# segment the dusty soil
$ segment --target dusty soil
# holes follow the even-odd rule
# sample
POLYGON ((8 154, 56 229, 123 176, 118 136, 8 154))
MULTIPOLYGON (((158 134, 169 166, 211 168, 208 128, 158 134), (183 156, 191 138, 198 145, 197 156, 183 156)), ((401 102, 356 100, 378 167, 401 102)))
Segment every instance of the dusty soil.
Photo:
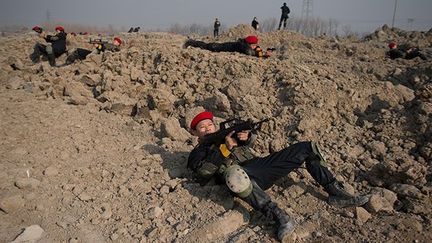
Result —
MULTIPOLYGON (((298 141, 319 140, 331 169, 351 192, 372 194, 370 202, 362 208, 339 209, 326 204, 326 194, 303 169, 295 171, 267 191, 272 198, 296 219, 298 225, 291 239, 296 242, 431 242, 432 193, 432 59, 390 60, 384 56, 389 41, 410 42, 428 52, 432 46, 432 33, 406 32, 383 27, 365 38, 308 38, 293 32, 277 31, 259 35, 262 47, 276 47, 277 51, 272 58, 264 60, 233 53, 212 53, 204 50, 181 47, 186 37, 164 33, 137 33, 120 35, 126 43, 121 52, 89 56, 85 61, 64 67, 52 68, 45 62, 31 66, 28 56, 38 38, 32 33, 0 37, 0 82, 0 242, 11 242, 28 226, 39 225, 44 233, 35 240, 45 242, 277 242, 274 224, 239 200, 233 199, 224 187, 215 185, 199 186, 186 168, 187 155, 197 142, 187 131, 187 125, 196 112, 205 109, 214 111, 219 122, 235 116, 257 120, 273 116, 273 120, 263 126, 255 149, 264 155, 298 141)), ((231 41, 255 32, 248 26, 236 26, 216 41, 231 41)), ((88 37, 77 36, 69 38, 69 47, 88 47, 88 37)), ((64 61, 64 56, 59 58, 58 65, 64 61)))

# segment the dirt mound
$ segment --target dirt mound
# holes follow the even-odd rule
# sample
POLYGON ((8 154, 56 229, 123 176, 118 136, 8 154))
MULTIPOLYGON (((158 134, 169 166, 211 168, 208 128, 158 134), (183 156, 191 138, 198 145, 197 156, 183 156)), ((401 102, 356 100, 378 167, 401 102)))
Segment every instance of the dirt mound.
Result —
MULTIPOLYGON (((297 219, 298 226, 293 237, 296 242, 325 241, 386 241, 398 239, 423 242, 432 241, 431 216, 432 162, 432 111, 431 60, 388 60, 384 55, 389 39, 412 40, 423 49, 431 48, 430 33, 406 32, 384 28, 363 39, 350 38, 342 39, 326 37, 308 38, 296 33, 284 31, 257 33, 249 26, 240 25, 224 33, 218 41, 230 41, 252 34, 258 34, 261 46, 278 48, 271 59, 260 59, 235 53, 213 53, 195 48, 181 49, 186 37, 164 33, 137 33, 120 35, 126 44, 119 53, 92 54, 85 60, 66 67, 52 68, 45 62, 31 66, 28 57, 37 37, 31 33, 1 38, 0 77, 1 126, 0 167, 0 241, 12 241, 27 227, 37 225, 42 229, 40 239, 49 242, 81 242, 212 241, 225 242, 276 241, 273 224, 239 200, 232 198, 223 186, 201 186, 193 181, 186 168, 187 156, 197 141, 187 132, 187 125, 198 110, 208 109, 214 111, 218 122, 235 116, 256 119, 275 118, 263 126, 255 149, 264 155, 297 141, 312 140, 320 142, 330 167, 351 192, 372 193, 371 201, 364 208, 344 209, 333 208, 325 202, 326 193, 312 183, 312 178, 303 170, 293 172, 268 191, 271 197, 297 219)), ((78 36, 69 38, 69 48, 89 46, 85 37, 78 36)))

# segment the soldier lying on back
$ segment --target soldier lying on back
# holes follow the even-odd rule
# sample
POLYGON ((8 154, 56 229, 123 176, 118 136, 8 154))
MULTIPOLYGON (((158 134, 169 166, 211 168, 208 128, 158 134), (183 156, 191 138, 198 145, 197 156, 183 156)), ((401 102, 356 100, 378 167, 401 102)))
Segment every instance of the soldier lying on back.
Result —
POLYGON ((91 53, 95 53, 99 54, 102 52, 106 51, 110 51, 115 52, 120 51, 120 46, 122 43, 121 39, 117 37, 115 37, 112 44, 107 42, 104 42, 100 40, 91 40, 90 43, 94 45, 95 49, 92 51, 86 49, 80 48, 78 48, 74 51, 67 57, 64 65, 68 65, 71 64, 77 60, 83 60, 91 53))
POLYGON ((216 129, 211 112, 202 112, 195 116, 190 125, 191 132, 199 138, 199 144, 190 152, 187 167, 192 170, 203 185, 212 180, 219 184, 225 184, 232 194, 239 197, 269 218, 277 222, 278 226, 278 238, 283 241, 292 233, 295 227, 295 221, 266 194, 265 190, 269 189, 277 180, 287 175, 292 171, 305 165, 307 171, 313 178, 329 195, 328 199, 330 204, 341 207, 356 206, 361 206, 369 201, 369 196, 354 196, 347 192, 341 183, 337 181, 326 165, 325 161, 316 143, 310 141, 297 143, 264 157, 259 157, 251 148, 256 136, 249 131, 238 131, 229 128, 230 133, 223 140, 213 139, 214 142, 207 142, 210 135, 217 133, 216 129))

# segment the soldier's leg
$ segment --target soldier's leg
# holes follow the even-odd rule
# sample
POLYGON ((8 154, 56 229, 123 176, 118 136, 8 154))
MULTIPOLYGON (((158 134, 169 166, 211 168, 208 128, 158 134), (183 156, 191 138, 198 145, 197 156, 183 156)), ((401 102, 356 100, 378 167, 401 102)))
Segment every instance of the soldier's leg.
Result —
POLYGON ((204 43, 206 42, 196 40, 188 39, 185 43, 183 47, 186 48, 190 46, 193 47, 201 48, 202 49, 211 50, 208 43, 204 43))
POLYGON ((279 23, 278 31, 279 29, 280 31, 280 29, 282 25, 283 20, 283 16, 281 16, 279 23))
POLYGON ((290 235, 293 231, 295 226, 295 222, 285 211, 278 207, 276 203, 272 202, 269 196, 257 185, 255 181, 251 180, 243 169, 239 165, 235 165, 230 167, 226 170, 224 175, 226 184, 231 191, 235 194, 241 198, 255 209, 263 213, 267 217, 277 222, 278 226, 278 230, 277 234, 279 239, 282 240, 290 235))
POLYGON ((34 63, 36 63, 40 61, 40 56, 42 55, 46 55, 46 46, 42 44, 38 43, 36 43, 34 47, 33 53, 30 56, 31 61, 34 63))
POLYGON ((305 162, 307 171, 329 194, 329 202, 334 205, 343 207, 350 206, 359 206, 364 204, 369 200, 369 196, 354 196, 346 192, 341 184, 335 180, 333 174, 329 171, 325 165, 326 164, 317 144, 313 142, 301 142, 288 147, 280 151, 263 158, 254 159, 248 162, 244 167, 249 176, 259 184, 264 189, 271 187, 276 180, 286 175, 293 170, 300 167, 305 162))
POLYGON ((284 18, 283 24, 284 30, 286 28, 287 20, 289 18, 285 17, 284 18))
POLYGON ((55 55, 53 51, 52 45, 47 45, 46 48, 47 56, 50 66, 56 66, 55 57, 55 55))
MULTIPOLYGON (((243 166, 248 173, 258 184, 262 188, 266 189, 272 186, 275 181, 285 176, 293 170, 302 166, 304 162, 309 163, 308 158, 314 155, 311 142, 299 142, 263 158, 256 158, 249 161, 243 166)), ((330 171, 325 167, 318 164, 318 166, 309 166, 308 172, 311 173, 312 177, 321 185, 326 185, 332 182, 334 178, 330 171)), ((317 165, 315 162, 313 165, 317 165)))

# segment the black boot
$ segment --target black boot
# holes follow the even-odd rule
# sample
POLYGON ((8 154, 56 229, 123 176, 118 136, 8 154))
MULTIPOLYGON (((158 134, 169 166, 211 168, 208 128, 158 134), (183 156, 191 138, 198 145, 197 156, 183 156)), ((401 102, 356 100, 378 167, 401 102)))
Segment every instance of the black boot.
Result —
POLYGON ((277 204, 273 202, 269 202, 263 209, 263 211, 267 217, 277 222, 278 226, 278 228, 277 235, 279 240, 283 242, 287 240, 290 235, 291 235, 295 228, 295 222, 283 209, 279 208, 277 204))
POLYGON ((50 54, 47 56, 50 66, 55 67, 56 65, 55 56, 54 54, 50 54))
POLYGON ((347 192, 346 191, 341 183, 335 180, 335 181, 325 186, 325 189, 329 195, 328 202, 329 200, 329 204, 340 207, 362 206, 368 202, 370 197, 368 195, 364 195, 354 196, 347 192))
POLYGON ((285 211, 278 207, 276 203, 272 202, 269 196, 252 180, 253 188, 251 194, 243 199, 245 201, 249 204, 256 210, 261 212, 268 218, 275 221, 278 225, 278 229, 277 233, 278 239, 282 241, 291 235, 294 230, 295 226, 295 222, 285 211))

